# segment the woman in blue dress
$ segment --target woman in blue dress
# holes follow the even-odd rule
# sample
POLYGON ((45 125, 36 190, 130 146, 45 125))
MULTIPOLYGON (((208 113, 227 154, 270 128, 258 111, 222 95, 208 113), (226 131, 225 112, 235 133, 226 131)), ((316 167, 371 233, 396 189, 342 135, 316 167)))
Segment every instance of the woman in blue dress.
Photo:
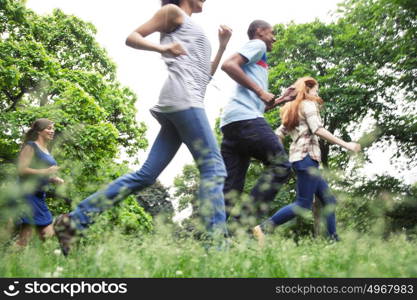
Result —
POLYGON ((49 152, 48 147, 49 142, 53 140, 54 136, 54 126, 53 122, 47 119, 38 119, 33 124, 25 136, 23 146, 18 158, 18 168, 19 180, 24 190, 28 190, 24 197, 28 206, 27 212, 23 215, 19 221, 20 227, 19 236, 17 242, 18 246, 26 246, 32 235, 32 228, 35 227, 42 240, 46 238, 54 235, 52 224, 52 215, 45 201, 46 197, 45 187, 50 183, 61 184, 65 181, 55 175, 59 169, 55 160, 49 152))

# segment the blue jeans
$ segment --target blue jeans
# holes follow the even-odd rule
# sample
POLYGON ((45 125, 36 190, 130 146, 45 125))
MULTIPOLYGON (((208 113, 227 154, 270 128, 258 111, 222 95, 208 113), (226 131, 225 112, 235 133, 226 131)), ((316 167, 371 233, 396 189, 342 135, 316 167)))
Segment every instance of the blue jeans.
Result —
POLYGON ((204 108, 191 108, 183 111, 164 113, 152 111, 153 116, 157 119, 161 126, 160 131, 152 147, 148 157, 140 170, 123 176, 110 183, 105 189, 95 193, 82 201, 70 215, 80 230, 87 228, 93 221, 94 216, 113 206, 127 196, 153 184, 177 152, 183 142, 185 143, 193 156, 200 173, 200 181, 199 198, 201 202, 201 209, 200 213, 208 230, 227 234, 225 222, 225 209, 223 193, 224 180, 227 175, 223 161, 221 157, 217 142, 210 127, 204 108))
POLYGON ((295 202, 282 208, 271 217, 267 222, 268 224, 278 225, 282 224, 294 218, 297 214, 297 210, 302 209, 312 209, 313 197, 315 194, 324 205, 324 209, 327 213, 326 218, 327 228, 327 232, 330 238, 337 239, 336 228, 336 222, 334 208, 336 201, 335 197, 330 194, 330 190, 326 181, 319 175, 319 171, 318 168, 319 164, 308 155, 302 160, 291 163, 296 173, 297 179, 297 193, 295 202))

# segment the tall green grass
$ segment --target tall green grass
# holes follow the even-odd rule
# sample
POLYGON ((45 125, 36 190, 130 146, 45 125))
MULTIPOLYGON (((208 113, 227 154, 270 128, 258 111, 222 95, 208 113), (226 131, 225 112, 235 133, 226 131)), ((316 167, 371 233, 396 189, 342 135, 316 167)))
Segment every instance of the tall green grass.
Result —
POLYGON ((0 250, 0 277, 143 277, 147 278, 174 277, 196 277, 200 278, 215 277, 223 278, 250 277, 417 277, 417 241, 409 240, 402 234, 394 235, 387 239, 368 234, 364 235, 353 232, 341 232, 342 241, 335 244, 323 239, 302 238, 296 242, 279 234, 268 235, 266 248, 260 249, 251 237, 242 237, 232 240, 228 250, 219 251, 215 249, 206 250, 201 242, 188 238, 175 238, 169 230, 156 227, 155 232, 137 236, 124 234, 116 230, 82 241, 66 258, 60 254, 56 240, 52 239, 43 243, 35 238, 27 248, 19 250, 12 246, 3 246, 0 250))

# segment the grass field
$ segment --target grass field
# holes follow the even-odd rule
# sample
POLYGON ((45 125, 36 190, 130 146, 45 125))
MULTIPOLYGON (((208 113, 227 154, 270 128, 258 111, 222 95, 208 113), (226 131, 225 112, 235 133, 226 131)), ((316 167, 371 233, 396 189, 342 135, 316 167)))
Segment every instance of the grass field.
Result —
POLYGON ((60 252, 55 238, 42 244, 38 239, 34 239, 29 246, 22 250, 9 246, 3 246, 1 250, 0 277, 149 277, 153 278, 168 277, 195 277, 200 278, 215 277, 223 278, 236 277, 240 278, 255 277, 271 278, 282 277, 417 277, 417 241, 409 240, 401 234, 385 239, 370 235, 363 235, 353 232, 341 232, 342 242, 330 243, 326 240, 306 238, 299 240, 296 244, 292 238, 284 238, 277 234, 268 236, 267 245, 261 250, 251 238, 233 239, 228 250, 205 250, 201 243, 192 239, 174 239, 171 234, 161 230, 141 236, 124 235, 117 231, 101 234, 99 238, 84 240, 66 259, 60 252))

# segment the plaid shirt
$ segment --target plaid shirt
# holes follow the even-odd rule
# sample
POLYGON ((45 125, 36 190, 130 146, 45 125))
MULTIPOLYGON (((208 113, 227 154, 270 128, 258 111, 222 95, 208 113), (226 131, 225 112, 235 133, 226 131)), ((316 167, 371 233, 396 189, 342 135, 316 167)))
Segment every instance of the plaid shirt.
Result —
POLYGON ((283 136, 290 135, 293 141, 290 147, 289 156, 289 161, 292 162, 298 161, 304 159, 309 154, 312 159, 321 162, 321 154, 318 136, 314 134, 319 128, 324 127, 319 112, 318 103, 308 100, 303 100, 300 105, 300 114, 299 123, 293 130, 289 131, 282 125, 276 130, 276 134, 283 136))

